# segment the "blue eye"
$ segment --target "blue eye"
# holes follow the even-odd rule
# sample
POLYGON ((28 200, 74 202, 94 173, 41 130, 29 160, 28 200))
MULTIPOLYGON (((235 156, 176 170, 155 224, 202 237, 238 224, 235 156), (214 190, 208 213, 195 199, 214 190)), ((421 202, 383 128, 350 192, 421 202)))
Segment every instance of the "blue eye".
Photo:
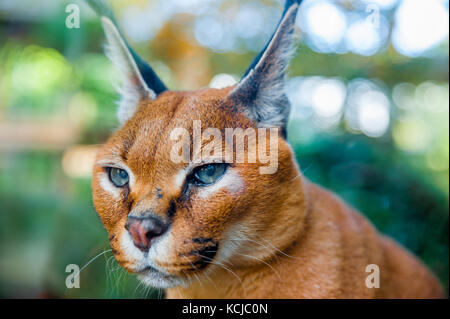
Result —
POLYGON ((215 182, 222 176, 223 176, 226 170, 227 164, 215 163, 213 164, 209 164, 198 167, 194 170, 192 177, 194 181, 198 184, 202 185, 206 185, 211 184, 215 182))
POLYGON ((117 168, 112 167, 110 168, 109 169, 109 177, 112 183, 117 187, 121 187, 125 186, 129 181, 129 177, 128 174, 125 170, 117 168))

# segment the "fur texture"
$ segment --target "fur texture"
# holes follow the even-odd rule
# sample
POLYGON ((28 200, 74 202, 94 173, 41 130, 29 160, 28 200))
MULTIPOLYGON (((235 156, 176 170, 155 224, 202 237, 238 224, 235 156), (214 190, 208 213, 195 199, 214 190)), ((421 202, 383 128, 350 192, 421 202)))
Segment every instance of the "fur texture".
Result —
POLYGON ((134 50, 130 47, 118 28, 111 10, 109 6, 102 0, 86 0, 101 18, 107 41, 105 48, 105 52, 119 70, 122 76, 122 84, 116 88, 122 98, 118 104, 118 110, 117 114, 121 125, 131 118, 140 100, 145 99, 154 99, 155 96, 167 90, 165 86, 148 64, 141 59, 134 50))
POLYGON ((105 165, 124 167, 135 177, 128 189, 119 189, 119 198, 112 195, 99 178, 93 179, 94 205, 110 236, 110 243, 116 258, 122 266, 131 272, 136 273, 148 284, 168 289, 166 297, 173 298, 430 298, 443 297, 439 283, 420 261, 391 240, 378 233, 363 217, 332 194, 309 182, 300 172, 288 143, 279 136, 279 166, 276 175, 260 175, 260 164, 234 164, 228 169, 229 178, 213 190, 189 185, 179 172, 186 169, 186 163, 175 164, 170 159, 170 132, 177 127, 185 127, 192 135, 192 119, 200 119, 205 126, 219 128, 223 134, 225 127, 237 126, 245 128, 257 126, 243 113, 235 112, 228 97, 231 88, 221 90, 207 89, 194 92, 165 92, 152 101, 142 101, 133 117, 100 149, 94 177, 105 173, 105 165), (125 226, 128 214, 151 212, 170 222, 170 231, 153 243, 147 255, 134 247, 130 241, 124 246, 123 238, 128 236, 125 226), (365 286, 366 268, 370 264, 379 265, 381 275, 380 288, 369 289, 365 286), (148 267, 155 269, 159 272, 148 271, 148 267), (230 182, 237 177, 239 182, 230 182))
POLYGON ((231 93, 231 99, 237 104, 243 105, 247 115, 261 127, 278 127, 284 130, 287 122, 290 110, 289 102, 285 94, 285 72, 294 51, 293 39, 295 24, 295 20, 298 10, 299 5, 298 1, 287 1, 285 10, 278 26, 274 34, 266 47, 251 65, 249 69, 241 80, 231 93))
POLYGON ((122 86, 117 89, 121 97, 118 107, 117 115, 121 125, 132 117, 140 100, 145 99, 154 99, 156 95, 155 95, 154 91, 150 90, 141 75, 136 63, 112 21, 104 16, 102 22, 108 42, 108 44, 105 49, 107 55, 119 70, 122 75, 122 86))
MULTIPOLYGON (((97 156, 92 183, 95 208, 109 234, 110 243, 116 259, 125 269, 136 274, 148 285, 167 288, 167 298, 436 298, 444 297, 439 283, 423 264, 403 248, 376 231, 373 226, 358 213, 331 193, 311 183, 302 175, 283 133, 289 107, 282 92, 284 72, 287 65, 298 1, 288 0, 284 15, 272 39, 237 86, 221 89, 204 89, 192 92, 163 91, 151 97, 139 95, 121 128, 102 146, 97 156), (186 130, 192 139, 195 121, 201 121, 203 127, 216 128, 224 137, 226 128, 256 129, 265 126, 280 128, 278 142, 278 166, 275 174, 260 174, 261 163, 231 163, 222 179, 209 186, 199 186, 191 183, 187 177, 194 167, 206 163, 175 163, 170 156, 173 144, 170 133, 179 128, 186 130), (129 215, 138 216, 155 215, 171 226, 168 231, 154 240, 147 251, 140 251, 134 244, 125 226, 129 215), (106 176, 110 167, 120 168, 127 171, 131 181, 124 187, 115 187, 106 176), (378 265, 381 277, 380 288, 367 288, 366 283, 366 267, 371 264, 378 265)), ((136 69, 119 40, 113 47, 125 58, 126 71, 136 74, 136 69)), ((143 85, 138 75, 134 84, 143 85)), ((270 145, 269 137, 265 135, 265 146, 270 145)))

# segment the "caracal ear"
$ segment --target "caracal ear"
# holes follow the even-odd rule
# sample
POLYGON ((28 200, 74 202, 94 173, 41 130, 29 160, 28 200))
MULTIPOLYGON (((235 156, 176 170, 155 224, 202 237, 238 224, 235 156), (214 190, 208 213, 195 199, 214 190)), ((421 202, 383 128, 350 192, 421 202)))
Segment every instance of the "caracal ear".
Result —
POLYGON ((236 104, 243 105, 248 116, 262 127, 279 127, 285 133, 286 124, 288 119, 290 108, 289 102, 284 92, 285 80, 285 72, 289 62, 294 52, 294 38, 295 22, 298 8, 302 0, 287 0, 282 17, 273 35, 266 46, 254 60, 243 77, 230 94, 230 97, 236 104))
POLYGON ((105 50, 107 55, 119 70, 122 76, 122 84, 118 89, 121 96, 117 113, 120 124, 123 124, 132 117, 140 101, 144 99, 154 99, 159 94, 167 90, 166 86, 162 82, 148 64, 141 59, 132 49, 123 37, 116 24, 112 13, 110 9, 103 0, 87 0, 91 7, 100 15, 107 42, 105 50))

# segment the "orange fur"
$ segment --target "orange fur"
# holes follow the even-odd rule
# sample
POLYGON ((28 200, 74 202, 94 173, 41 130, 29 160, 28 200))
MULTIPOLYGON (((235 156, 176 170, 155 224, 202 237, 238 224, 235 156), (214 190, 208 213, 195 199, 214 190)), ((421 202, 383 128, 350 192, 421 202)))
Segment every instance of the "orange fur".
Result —
POLYGON ((331 193, 311 183, 301 174, 289 144, 279 137, 278 170, 274 175, 260 175, 258 169, 261 164, 231 164, 230 169, 242 182, 237 192, 224 188, 205 198, 199 196, 200 189, 193 188, 183 194, 183 186, 176 182, 176 176, 187 164, 171 162, 169 155, 173 144, 169 138, 171 129, 184 126, 192 135, 192 120, 201 120, 204 127, 214 127, 222 131, 228 127, 257 127, 243 114, 241 105, 236 105, 228 98, 231 87, 222 90, 206 89, 193 92, 164 92, 154 100, 145 99, 141 101, 135 114, 102 147, 98 155, 92 184, 95 207, 110 236, 111 246, 118 262, 130 272, 136 272, 140 262, 125 249, 120 240, 126 231, 124 225, 131 210, 149 210, 167 220, 169 209, 173 206, 174 213, 170 220, 169 238, 154 259, 155 265, 166 274, 187 282, 185 287, 172 287, 167 290, 167 298, 443 298, 443 292, 437 280, 422 263, 393 241, 378 233, 369 222, 331 193), (123 162, 134 174, 134 181, 128 190, 122 188, 115 197, 103 187, 100 181, 105 171, 102 162, 123 162), (193 238, 210 238, 220 246, 215 260, 203 267, 193 267, 199 257, 191 253, 209 246, 193 238), (365 281, 368 275, 365 271, 367 264, 379 265, 381 276, 380 288, 366 288, 365 281), (161 191, 162 197, 158 195, 156 189, 161 191))
MULTIPOLYGON (((118 115, 123 125, 100 150, 94 170, 93 187, 94 205, 110 236, 111 247, 118 262, 129 271, 137 274, 145 283, 167 288, 167 298, 443 298, 443 292, 437 280, 418 260, 392 241, 379 234, 362 216, 333 195, 308 181, 300 172, 291 149, 283 135, 289 112, 289 102, 284 94, 284 73, 292 51, 295 20, 301 0, 287 0, 280 22, 267 46, 252 64, 237 86, 223 89, 205 89, 192 92, 170 92, 148 66, 144 64, 126 43, 117 28, 111 13, 100 0, 88 0, 99 13, 109 42, 109 55, 122 71, 125 80, 118 115), (187 176, 192 173, 193 165, 206 165, 213 160, 211 153, 199 163, 174 161, 170 154, 175 144, 170 134, 181 127, 190 138, 187 146, 195 153, 206 149, 209 141, 198 144, 191 141, 196 131, 194 121, 201 121, 202 128, 215 128, 225 137, 227 128, 254 129, 258 137, 254 142, 245 142, 245 154, 257 148, 271 152, 276 145, 277 169, 273 174, 262 174, 260 168, 267 166, 258 154, 258 162, 233 160, 223 175, 208 185, 195 183, 187 176), (367 265, 378 265, 380 272, 380 288, 367 288, 367 265), (271 145, 271 137, 256 129, 261 127, 279 128, 276 144, 271 145), (126 183, 113 183, 110 175, 112 168, 127 175, 126 183), (160 226, 157 235, 150 231, 150 219, 157 220, 160 226), (130 216, 136 226, 130 232, 126 229, 130 216)), ((211 141, 222 150, 226 148, 227 139, 215 140, 211 141)))

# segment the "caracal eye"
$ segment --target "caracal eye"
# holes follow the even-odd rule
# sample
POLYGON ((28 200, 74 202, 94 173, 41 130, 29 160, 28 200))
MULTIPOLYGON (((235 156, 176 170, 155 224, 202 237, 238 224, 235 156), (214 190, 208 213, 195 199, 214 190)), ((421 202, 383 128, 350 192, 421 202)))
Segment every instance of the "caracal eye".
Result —
POLYGON ((215 163, 213 164, 207 164, 196 168, 193 173, 193 178, 196 183, 202 185, 206 185, 211 184, 215 182, 222 176, 223 176, 226 170, 227 165, 225 164, 215 163))
POLYGON ((112 167, 110 168, 109 169, 109 177, 112 183, 117 187, 121 187, 125 186, 128 183, 129 179, 128 173, 125 170, 117 168, 112 167))

